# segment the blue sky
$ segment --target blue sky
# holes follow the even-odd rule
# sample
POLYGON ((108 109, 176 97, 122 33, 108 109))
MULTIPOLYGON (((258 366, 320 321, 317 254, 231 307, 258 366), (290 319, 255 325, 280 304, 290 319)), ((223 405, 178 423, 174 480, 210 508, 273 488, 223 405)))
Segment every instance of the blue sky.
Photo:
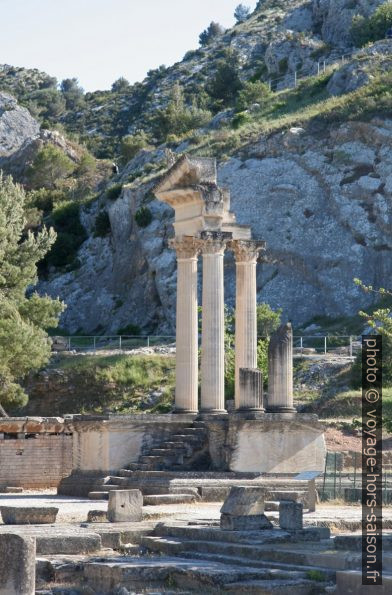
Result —
MULTIPOLYGON (((113 81, 122 76, 133 82, 142 80, 149 69, 155 68, 161 64, 169 65, 181 59, 187 50, 198 48, 198 35, 213 19, 228 27, 234 23, 233 13, 240 0, 0 0, 1 33, 0 38, 0 62, 14 65, 40 69, 59 79, 76 76, 87 91, 110 88, 113 81)), ((242 2, 254 9, 257 0, 250 0, 242 2)))

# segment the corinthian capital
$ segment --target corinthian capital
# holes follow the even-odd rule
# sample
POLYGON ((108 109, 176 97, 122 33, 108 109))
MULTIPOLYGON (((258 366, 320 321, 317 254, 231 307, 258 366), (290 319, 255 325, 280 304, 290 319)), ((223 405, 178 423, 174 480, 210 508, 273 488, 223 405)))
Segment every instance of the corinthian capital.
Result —
POLYGON ((229 244, 229 248, 234 252, 236 261, 237 263, 246 262, 256 262, 259 256, 260 252, 266 248, 266 244, 264 241, 248 240, 232 240, 229 244))
POLYGON ((204 231, 200 233, 202 248, 202 254, 223 254, 228 241, 232 238, 232 234, 227 232, 213 231, 204 231))
POLYGON ((197 258, 200 251, 201 245, 201 241, 193 236, 181 236, 183 237, 175 238, 169 240, 169 247, 176 250, 177 255, 177 259, 190 259, 197 258))

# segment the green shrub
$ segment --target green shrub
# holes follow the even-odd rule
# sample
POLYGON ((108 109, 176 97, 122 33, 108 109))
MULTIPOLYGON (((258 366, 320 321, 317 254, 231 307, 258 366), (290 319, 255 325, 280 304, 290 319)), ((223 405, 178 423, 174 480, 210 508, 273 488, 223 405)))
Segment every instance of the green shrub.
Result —
POLYGON ((71 265, 74 269, 77 252, 81 245, 87 238, 87 233, 80 221, 80 205, 75 202, 69 201, 60 204, 56 207, 51 215, 50 222, 54 227, 57 232, 57 238, 51 250, 47 255, 44 262, 46 266, 62 267, 71 265))
POLYGON ((353 17, 351 29, 351 36, 353 41, 356 46, 361 47, 367 43, 376 41, 385 38, 387 30, 392 26, 392 2, 386 2, 379 6, 373 14, 368 18, 366 18, 361 15, 357 15, 353 17))
POLYGON ((148 207, 144 206, 142 206, 136 211, 135 216, 135 220, 139 227, 144 228, 148 226, 152 221, 153 217, 151 211, 148 207))
POLYGON ((191 105, 187 105, 182 87, 178 84, 175 84, 171 92, 170 99, 166 108, 157 111, 153 120, 156 135, 162 140, 166 140, 173 135, 178 136, 196 128, 200 128, 208 123, 212 116, 211 112, 203 108, 197 106, 195 99, 191 105))
POLYGON ((210 44, 214 39, 218 37, 224 33, 224 29, 219 23, 212 21, 207 29, 204 30, 199 36, 199 42, 201 46, 205 46, 210 44))
POLYGON ((58 182, 68 176, 74 170, 74 165, 67 155, 60 149, 52 145, 46 145, 36 154, 29 172, 30 179, 34 188, 38 188, 43 187, 52 189, 56 188, 58 182))
POLYGON ((252 118, 250 114, 246 112, 241 112, 236 114, 232 120, 232 128, 237 129, 246 124, 252 121, 252 118))
POLYGON ((275 311, 266 303, 261 303, 257 305, 257 334, 259 338, 263 338, 268 337, 278 328, 281 322, 282 309, 278 309, 275 311))
POLYGON ((268 85, 260 81, 249 81, 245 83, 243 89, 238 93, 237 102, 237 109, 240 113, 245 110, 255 103, 263 104, 271 95, 271 92, 268 85))
POLYGON ((234 101, 239 91, 243 86, 239 76, 240 64, 238 54, 233 49, 229 49, 224 52, 223 57, 216 62, 216 68, 215 73, 208 84, 206 89, 208 93, 213 99, 218 100, 223 106, 232 104, 234 101))
POLYGON ((114 201, 115 200, 121 195, 122 189, 122 184, 116 184, 111 186, 111 187, 107 189, 106 194, 107 199, 114 201))
POLYGON ((107 210, 101 210, 98 214, 95 220, 94 237, 106 237, 111 231, 110 219, 107 210))
POLYGON ((68 194, 63 190, 58 189, 54 189, 40 188, 40 189, 32 191, 28 194, 28 205, 43 211, 44 215, 50 213, 53 209, 55 205, 67 201, 68 199, 68 194))
POLYGON ((149 146, 148 138, 144 130, 131 135, 124 136, 121 142, 121 153, 123 158, 126 163, 133 158, 140 150, 149 146))

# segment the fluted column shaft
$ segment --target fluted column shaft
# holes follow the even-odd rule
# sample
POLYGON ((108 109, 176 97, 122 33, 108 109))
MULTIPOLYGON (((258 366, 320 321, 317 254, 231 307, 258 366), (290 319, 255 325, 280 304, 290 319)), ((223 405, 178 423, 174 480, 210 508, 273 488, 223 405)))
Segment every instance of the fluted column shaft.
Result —
POLYGON ((269 349, 268 410, 272 412, 288 412, 295 411, 293 404, 293 340, 291 323, 288 323, 281 326, 272 336, 270 340, 269 349))
POLYGON ((246 368, 253 369, 257 368, 257 304, 256 265, 259 252, 264 247, 264 243, 248 240, 235 240, 230 243, 230 247, 234 251, 236 263, 236 299, 235 322, 235 403, 236 409, 256 409, 260 408, 259 397, 255 394, 253 403, 249 403, 249 395, 241 395, 240 376, 240 368, 246 368))
POLYGON ((202 250, 203 260, 202 318, 202 342, 201 365, 201 411, 205 413, 225 413, 224 396, 224 288, 223 265, 225 241, 221 232, 209 232, 204 235, 202 250))
POLYGON ((195 238, 186 236, 172 241, 171 246, 177 250, 177 300, 176 323, 176 378, 175 401, 175 411, 181 413, 198 411, 198 314, 197 291, 197 261, 200 244, 195 238))

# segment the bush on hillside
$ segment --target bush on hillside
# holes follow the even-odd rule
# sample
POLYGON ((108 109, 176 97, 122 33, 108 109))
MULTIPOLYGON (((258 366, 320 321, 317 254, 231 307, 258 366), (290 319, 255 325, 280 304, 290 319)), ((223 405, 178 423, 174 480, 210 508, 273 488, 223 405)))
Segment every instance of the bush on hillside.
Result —
POLYGON ((199 38, 199 42, 201 46, 205 46, 210 44, 213 40, 223 34, 225 30, 219 23, 212 21, 208 27, 200 34, 199 38))
POLYGON ((249 81, 244 84, 243 88, 238 93, 236 105, 237 111, 241 112, 249 108, 253 104, 257 103, 261 105, 265 103, 268 98, 271 97, 271 92, 268 85, 260 81, 249 81))
POLYGON ((80 86, 77 78, 72 78, 70 79, 65 79, 60 83, 60 89, 66 102, 66 106, 67 110, 75 110, 83 107, 85 102, 84 97, 84 89, 80 86))
POLYGON ((114 201, 115 200, 121 195, 122 189, 122 184, 116 184, 109 187, 106 191, 106 195, 107 199, 114 201))
POLYGON ((247 20, 250 15, 251 10, 249 6, 246 6, 242 4, 239 4, 236 8, 234 13, 234 17, 235 17, 237 23, 241 23, 247 20))
POLYGON ((111 227, 109 215, 106 210, 101 210, 96 217, 95 221, 94 232, 94 237, 106 237, 111 231, 111 227))
POLYGON ((152 221, 153 217, 151 211, 148 207, 144 206, 142 206, 136 211, 135 216, 135 220, 139 227, 144 228, 148 226, 152 221))
POLYGON ((385 38, 387 30, 392 27, 392 2, 386 2, 377 8, 375 12, 370 17, 366 18, 361 15, 354 16, 351 29, 351 36, 354 43, 357 47, 361 47, 367 43, 376 41, 385 38))
POLYGON ((124 162, 127 162, 133 158, 141 149, 149 147, 149 142, 147 134, 142 130, 132 135, 128 135, 122 138, 121 143, 121 152, 124 162))
POLYGON ((112 92, 123 93, 130 90, 130 84, 128 80, 123 77, 121 77, 118 79, 113 83, 111 88, 112 92))
POLYGON ((55 189, 59 182, 71 174, 74 169, 74 164, 64 152, 59 148, 48 144, 38 151, 29 172, 29 176, 33 187, 38 188, 42 187, 50 189, 55 189))
POLYGON ((155 115, 153 124, 157 135, 162 140, 166 140, 168 136, 173 134, 177 136, 181 135, 191 130, 204 126, 208 123, 212 116, 211 112, 203 108, 197 106, 195 100, 190 106, 186 103, 182 87, 178 83, 172 88, 170 99, 166 108, 157 111, 155 115))
POLYGON ((216 61, 214 74, 207 85, 206 89, 211 98, 217 101, 219 106, 225 106, 233 104, 239 91, 242 89, 243 85, 239 76, 240 64, 238 54, 234 50, 230 49, 224 52, 222 57, 216 61))
POLYGON ((87 239, 87 233, 80 220, 80 204, 73 201, 67 201, 56 206, 50 218, 50 223, 52 223, 57 233, 57 238, 51 250, 44 259, 43 265, 47 267, 53 266, 57 267, 74 266, 78 250, 83 242, 87 239))
POLYGON ((69 199, 67 192, 62 189, 55 189, 39 188, 41 189, 34 190, 28 193, 27 198, 27 203, 29 208, 35 208, 41 211, 45 215, 46 215, 53 211, 54 206, 69 199))

